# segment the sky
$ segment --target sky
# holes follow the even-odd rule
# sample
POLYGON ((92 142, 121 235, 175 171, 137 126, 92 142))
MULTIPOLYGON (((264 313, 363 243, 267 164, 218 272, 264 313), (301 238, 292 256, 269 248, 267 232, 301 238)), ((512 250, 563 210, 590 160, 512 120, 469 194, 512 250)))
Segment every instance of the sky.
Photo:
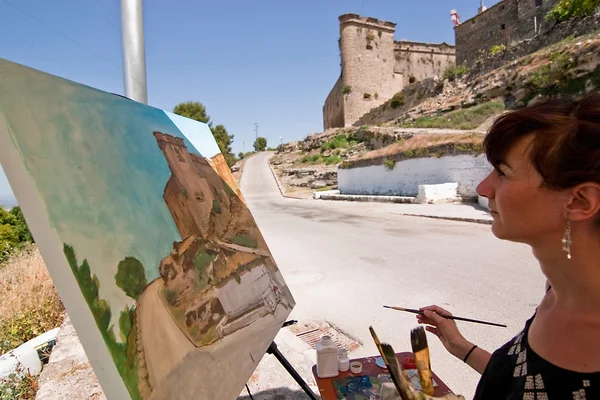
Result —
MULTIPOLYGON (((475 15, 481 0, 435 0, 423 1, 401 0, 232 0, 209 1, 179 0, 144 0, 145 43, 149 105, 171 111, 177 103, 190 100, 203 102, 214 124, 223 124, 234 137, 233 148, 235 153, 252 150, 256 122, 259 136, 266 137, 270 146, 299 139, 322 130, 322 107, 340 72, 338 47, 339 27, 338 16, 347 12, 397 22, 395 39, 454 44, 454 33, 449 10, 456 9, 463 21, 475 15)), ((109 92, 123 94, 122 52, 120 22, 120 0, 0 0, 0 57, 109 92)), ((0 204, 7 204, 13 196, 0 170, 0 204)), ((484 2, 489 8, 500 0, 489 0, 484 2)))

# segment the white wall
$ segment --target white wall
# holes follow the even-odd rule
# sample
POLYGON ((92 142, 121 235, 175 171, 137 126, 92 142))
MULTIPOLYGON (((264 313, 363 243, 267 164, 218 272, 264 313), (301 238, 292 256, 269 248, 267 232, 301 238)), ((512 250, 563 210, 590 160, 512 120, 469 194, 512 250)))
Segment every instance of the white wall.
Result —
POLYGON ((477 198, 476 187, 493 169, 486 159, 485 154, 477 156, 465 155, 436 158, 423 158, 406 160, 396 163, 394 169, 389 170, 383 165, 344 169, 338 169, 338 188, 342 194, 391 195, 418 196, 418 185, 429 184, 440 184, 452 182, 459 182, 458 195, 464 198, 477 198))

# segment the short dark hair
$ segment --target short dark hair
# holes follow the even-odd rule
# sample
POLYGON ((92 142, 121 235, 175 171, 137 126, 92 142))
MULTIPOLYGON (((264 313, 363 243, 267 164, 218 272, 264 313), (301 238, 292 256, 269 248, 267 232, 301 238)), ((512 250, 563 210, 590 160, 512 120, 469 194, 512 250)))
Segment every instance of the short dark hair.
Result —
POLYGON ((589 94, 578 100, 571 98, 552 99, 503 115, 496 120, 485 137, 483 146, 489 162, 496 168, 503 161, 509 151, 519 139, 530 134, 535 135, 529 151, 530 160, 543 179, 545 186, 554 189, 566 189, 585 182, 600 182, 600 94, 589 94))

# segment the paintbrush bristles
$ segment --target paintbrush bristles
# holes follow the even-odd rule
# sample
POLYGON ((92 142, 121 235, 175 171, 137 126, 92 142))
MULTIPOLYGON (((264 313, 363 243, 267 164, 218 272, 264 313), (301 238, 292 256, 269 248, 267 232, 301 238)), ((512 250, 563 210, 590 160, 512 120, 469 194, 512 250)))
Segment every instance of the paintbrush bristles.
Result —
POLYGON ((418 327, 411 330, 411 341, 413 352, 416 353, 428 347, 427 339, 425 329, 421 326, 418 327))
POLYGON ((416 398, 410 388, 410 384, 403 374, 402 369, 394 350, 393 350, 392 346, 386 343, 382 343, 380 347, 382 356, 390 374, 390 376, 400 395, 403 400, 413 400, 416 398))

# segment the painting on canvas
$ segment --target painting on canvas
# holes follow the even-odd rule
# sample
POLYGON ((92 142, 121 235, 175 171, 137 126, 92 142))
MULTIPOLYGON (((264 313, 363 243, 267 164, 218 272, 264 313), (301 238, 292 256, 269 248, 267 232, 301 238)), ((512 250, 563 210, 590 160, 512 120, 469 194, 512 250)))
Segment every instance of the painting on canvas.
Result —
POLYGON ((47 266, 108 399, 236 398, 295 304, 291 294, 233 178, 208 126, 164 111, 0 59, 0 160, 47 266))

